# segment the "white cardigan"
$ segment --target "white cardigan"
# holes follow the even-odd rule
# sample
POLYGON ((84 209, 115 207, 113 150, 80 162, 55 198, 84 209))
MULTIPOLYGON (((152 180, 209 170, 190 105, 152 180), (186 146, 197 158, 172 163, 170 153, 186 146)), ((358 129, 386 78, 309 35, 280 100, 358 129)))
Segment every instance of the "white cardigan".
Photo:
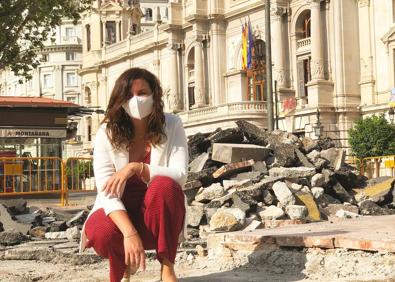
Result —
MULTIPOLYGON (((183 188, 187 179, 188 153, 186 135, 180 118, 173 114, 165 113, 165 133, 167 137, 166 141, 162 144, 155 147, 151 146, 151 154, 149 167, 150 175, 150 181, 157 175, 168 176, 175 180, 183 188)), ((115 172, 120 170, 126 166, 129 162, 129 151, 125 150, 115 150, 112 146, 106 132, 106 125, 102 124, 98 129, 95 140, 93 164, 96 186, 98 193, 93 207, 88 217, 98 209, 103 208, 106 215, 117 210, 126 210, 121 200, 122 195, 117 196, 111 195, 105 196, 102 190, 107 181, 115 172)), ((80 245, 80 252, 85 249, 86 238, 84 225, 82 229, 80 245)), ((184 220, 184 235, 186 235, 186 220, 184 220)))

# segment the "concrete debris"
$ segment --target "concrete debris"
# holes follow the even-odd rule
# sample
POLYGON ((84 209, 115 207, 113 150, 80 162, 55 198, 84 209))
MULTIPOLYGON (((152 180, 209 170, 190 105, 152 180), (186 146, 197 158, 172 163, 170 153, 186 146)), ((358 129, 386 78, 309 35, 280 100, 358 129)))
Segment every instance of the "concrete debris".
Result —
MULTIPOLYGON (((188 177, 184 190, 188 202, 187 210, 188 238, 204 241, 210 233, 240 230, 250 231, 261 228, 272 228, 280 226, 324 220, 337 217, 353 217, 369 215, 389 215, 395 213, 394 194, 395 178, 381 179, 370 185, 354 169, 344 163, 344 151, 336 148, 330 139, 313 140, 309 138, 300 139, 295 135, 277 130, 270 133, 246 121, 237 121, 237 128, 223 130, 219 129, 210 134, 195 134, 188 139, 190 161, 188 177)), ((5 206, 0 204, 0 218, 4 231, 0 233, 5 238, 11 238, 11 234, 21 241, 8 239, 4 244, 17 244, 27 238, 15 234, 28 234, 33 238, 42 238, 75 242, 80 237, 80 231, 90 208, 71 213, 60 209, 40 209, 26 206, 26 201, 20 200, 3 202, 5 206)), ((205 247, 196 247, 197 256, 205 255, 205 247)))

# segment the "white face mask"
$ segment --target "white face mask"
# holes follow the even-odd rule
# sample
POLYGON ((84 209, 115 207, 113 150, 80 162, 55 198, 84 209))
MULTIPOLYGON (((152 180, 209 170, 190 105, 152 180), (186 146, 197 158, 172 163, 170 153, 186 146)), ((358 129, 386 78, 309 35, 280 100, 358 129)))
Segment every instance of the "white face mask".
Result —
POLYGON ((127 113, 130 117, 138 119, 142 119, 149 115, 152 112, 153 108, 153 95, 148 95, 150 96, 134 96, 125 103, 122 106, 127 113))

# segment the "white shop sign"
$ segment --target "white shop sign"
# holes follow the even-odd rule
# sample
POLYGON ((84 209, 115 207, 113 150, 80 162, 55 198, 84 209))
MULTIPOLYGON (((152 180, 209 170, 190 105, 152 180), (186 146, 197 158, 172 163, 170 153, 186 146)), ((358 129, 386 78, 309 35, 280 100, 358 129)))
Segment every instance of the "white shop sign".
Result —
POLYGON ((0 137, 15 138, 27 137, 32 138, 66 138, 66 130, 64 129, 6 129, 2 128, 4 129, 0 129, 0 137))

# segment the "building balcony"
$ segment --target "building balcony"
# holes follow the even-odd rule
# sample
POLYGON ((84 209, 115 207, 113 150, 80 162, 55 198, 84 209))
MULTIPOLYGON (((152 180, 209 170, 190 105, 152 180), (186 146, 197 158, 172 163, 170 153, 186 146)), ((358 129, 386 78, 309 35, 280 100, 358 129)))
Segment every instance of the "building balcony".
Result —
POLYGON ((257 125, 263 127, 265 127, 267 123, 266 110, 266 102, 257 101, 255 102, 238 102, 219 105, 215 106, 211 106, 194 109, 178 113, 183 122, 187 135, 192 135, 198 132, 206 133, 211 132, 220 127, 221 129, 236 127, 235 120, 244 119, 257 125))
POLYGON ((65 44, 81 44, 82 42, 80 38, 76 36, 63 36, 62 39, 61 43, 62 45, 65 44))
POLYGON ((298 40, 297 41, 297 53, 303 53, 310 52, 311 44, 311 37, 310 37, 298 40))

